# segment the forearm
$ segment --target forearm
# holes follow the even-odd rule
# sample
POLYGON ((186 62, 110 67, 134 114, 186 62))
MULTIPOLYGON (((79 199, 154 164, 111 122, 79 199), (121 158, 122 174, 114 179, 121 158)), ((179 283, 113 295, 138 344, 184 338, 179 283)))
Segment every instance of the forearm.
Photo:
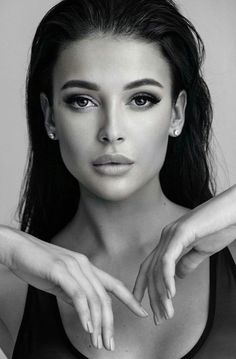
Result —
POLYGON ((216 196, 208 201, 197 207, 192 211, 191 215, 187 214, 187 218, 186 224, 189 226, 190 230, 192 229, 197 237, 201 238, 223 230, 226 230, 230 228, 231 232, 235 232, 235 239, 236 237, 236 184, 225 191, 216 196))
POLYGON ((11 266, 12 258, 12 254, 14 250, 15 247, 19 241, 19 235, 12 229, 11 228, 4 225, 0 225, 0 263, 10 268, 11 266))

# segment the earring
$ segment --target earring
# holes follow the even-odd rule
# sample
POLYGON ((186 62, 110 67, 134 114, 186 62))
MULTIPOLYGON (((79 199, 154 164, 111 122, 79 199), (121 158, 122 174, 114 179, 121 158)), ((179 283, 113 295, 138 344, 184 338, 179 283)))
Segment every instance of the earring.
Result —
POLYGON ((53 140, 54 140, 56 136, 55 133, 51 132, 49 133, 48 134, 49 138, 53 140))
POLYGON ((174 129, 173 133, 174 137, 176 137, 180 134, 180 130, 176 129, 174 129))

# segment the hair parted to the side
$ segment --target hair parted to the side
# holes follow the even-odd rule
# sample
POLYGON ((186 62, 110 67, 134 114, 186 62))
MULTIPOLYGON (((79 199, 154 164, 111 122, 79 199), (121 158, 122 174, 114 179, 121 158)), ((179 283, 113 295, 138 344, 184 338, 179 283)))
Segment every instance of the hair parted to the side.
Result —
POLYGON ((28 162, 18 207, 21 230, 32 234, 47 242, 72 219, 77 209, 80 198, 79 184, 66 168, 61 157, 58 141, 53 141, 48 138, 44 126, 44 119, 40 104, 40 92, 46 93, 51 104, 52 98, 52 74, 55 63, 62 48, 73 41, 100 34, 107 33, 116 36, 127 36, 135 39, 139 39, 156 44, 162 52, 170 66, 172 75, 172 96, 174 102, 180 90, 185 89, 187 93, 187 102, 185 123, 181 136, 174 138, 170 136, 165 161, 160 173, 160 180, 162 188, 166 196, 175 203, 192 208, 211 198, 214 193, 214 182, 211 177, 211 168, 209 160, 209 143, 211 131, 212 111, 210 95, 201 73, 201 67, 204 56, 204 45, 193 25, 181 14, 172 0, 64 0, 52 8, 44 17, 38 27, 32 44, 31 57, 27 76, 26 99, 29 136, 28 162))

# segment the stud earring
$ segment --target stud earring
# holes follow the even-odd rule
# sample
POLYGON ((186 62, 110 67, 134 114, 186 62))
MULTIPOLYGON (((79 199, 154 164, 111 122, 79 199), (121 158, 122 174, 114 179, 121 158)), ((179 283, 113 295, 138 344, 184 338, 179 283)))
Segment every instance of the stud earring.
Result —
POLYGON ((180 134, 180 130, 176 129, 173 131, 173 135, 176 137, 180 134))
POLYGON ((50 139, 54 140, 56 136, 55 133, 51 132, 48 134, 48 135, 50 139))

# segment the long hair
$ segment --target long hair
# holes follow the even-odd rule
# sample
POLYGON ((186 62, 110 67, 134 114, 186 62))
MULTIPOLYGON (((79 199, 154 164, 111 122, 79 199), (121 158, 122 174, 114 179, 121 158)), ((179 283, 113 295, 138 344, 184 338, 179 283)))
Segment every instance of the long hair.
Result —
POLYGON ((157 45, 168 62, 171 70, 172 84, 172 98, 174 102, 180 91, 185 88, 187 95, 187 102, 185 122, 181 135, 175 138, 169 138, 165 160, 159 176, 162 189, 165 194, 171 201, 189 208, 193 208, 212 197, 214 193, 214 183, 211 177, 209 142, 211 133, 212 111, 210 95, 201 73, 201 67, 205 54, 204 45, 199 35, 192 24, 181 14, 173 1, 166 0, 64 0, 52 8, 44 17, 38 27, 33 40, 30 62, 27 75, 26 92, 26 101, 29 137, 29 145, 26 171, 18 207, 21 230, 32 234, 43 240, 48 241, 71 220, 77 210, 80 198, 79 184, 66 168, 61 157, 58 141, 53 141, 48 138, 44 126, 44 119, 40 104, 40 92, 46 93, 51 104, 53 95, 52 84, 52 74, 55 63, 61 50, 71 42, 101 33, 108 33, 114 36, 125 36, 146 41, 157 45))

